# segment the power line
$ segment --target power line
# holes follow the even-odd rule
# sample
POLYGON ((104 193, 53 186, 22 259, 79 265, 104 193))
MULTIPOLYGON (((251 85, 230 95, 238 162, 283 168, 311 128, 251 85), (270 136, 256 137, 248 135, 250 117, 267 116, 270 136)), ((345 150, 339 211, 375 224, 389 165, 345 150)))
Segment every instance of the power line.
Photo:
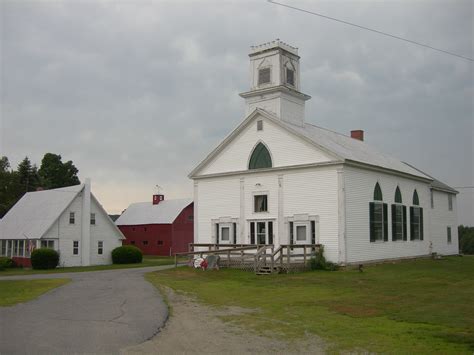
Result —
POLYGON ((302 12, 317 16, 355 27, 369 31, 403 41, 420 46, 444 53, 450 55, 470 61, 474 62, 474 59, 445 50, 441 49, 425 44, 419 42, 404 38, 381 31, 360 25, 328 16, 318 13, 300 8, 277 2, 270 0, 266 0, 270 3, 302 12))

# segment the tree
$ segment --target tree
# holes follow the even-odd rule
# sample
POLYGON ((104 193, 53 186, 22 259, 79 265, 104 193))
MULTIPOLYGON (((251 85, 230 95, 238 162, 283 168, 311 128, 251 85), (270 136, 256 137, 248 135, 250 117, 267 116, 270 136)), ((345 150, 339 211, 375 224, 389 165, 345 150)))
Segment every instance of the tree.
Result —
POLYGON ((51 189, 81 184, 78 177, 77 178, 78 169, 74 166, 72 161, 68 161, 64 164, 62 161, 61 155, 50 153, 46 153, 42 160, 40 169, 38 171, 40 177, 44 188, 51 189))
POLYGON ((22 162, 19 163, 17 170, 19 177, 19 181, 25 193, 31 191, 35 191, 40 185, 40 179, 36 165, 32 165, 28 157, 25 157, 22 162))
POLYGON ((9 161, 7 157, 6 156, 2 156, 0 159, 0 173, 4 173, 9 171, 8 170, 10 167, 9 161))
POLYGON ((0 158, 0 218, 2 218, 8 211, 17 201, 21 197, 24 192, 21 188, 21 185, 19 181, 19 174, 16 172, 9 169, 10 167, 8 157, 4 156, 0 158))

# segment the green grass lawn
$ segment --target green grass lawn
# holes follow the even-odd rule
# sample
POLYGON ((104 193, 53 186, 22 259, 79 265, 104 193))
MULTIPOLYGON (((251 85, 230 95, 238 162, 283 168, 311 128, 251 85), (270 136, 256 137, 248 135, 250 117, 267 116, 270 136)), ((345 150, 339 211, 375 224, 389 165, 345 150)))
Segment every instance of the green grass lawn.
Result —
POLYGON ((154 256, 143 256, 143 262, 139 264, 123 264, 101 265, 97 266, 75 267, 67 267, 59 268, 48 270, 37 270, 16 268, 8 269, 0 271, 0 276, 23 275, 34 274, 78 272, 93 271, 108 270, 115 269, 134 268, 154 266, 169 265, 174 264, 174 257, 154 256))
POLYGON ((335 272, 320 271, 266 276, 257 276, 249 272, 227 269, 206 272, 189 268, 181 268, 151 273, 147 275, 149 281, 157 285, 165 285, 175 290, 194 294, 202 302, 216 306, 238 306, 257 309, 257 313, 226 317, 227 321, 235 322, 261 334, 273 334, 291 340, 301 339, 306 334, 316 334, 328 342, 330 352, 351 351, 359 352, 408 353, 472 353, 474 349, 474 257, 450 257, 443 260, 418 260, 364 267, 365 271, 361 274, 356 270, 343 270, 335 272))
POLYGON ((50 290, 63 285, 70 281, 69 279, 44 279, 40 280, 12 280, 14 281, 6 280, 0 281, 0 306, 11 306, 23 302, 29 301, 37 297, 50 290))

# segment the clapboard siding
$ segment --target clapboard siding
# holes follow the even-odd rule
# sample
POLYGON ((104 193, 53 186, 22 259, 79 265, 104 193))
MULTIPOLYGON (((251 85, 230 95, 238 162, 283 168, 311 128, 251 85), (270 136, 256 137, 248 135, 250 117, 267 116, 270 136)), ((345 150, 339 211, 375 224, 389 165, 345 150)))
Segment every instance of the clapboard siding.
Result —
POLYGON ((452 193, 453 205, 453 210, 449 212, 448 197, 448 193, 434 190, 433 193, 434 203, 434 207, 431 211, 430 233, 433 244, 433 251, 438 253, 447 255, 459 253, 457 213, 456 196, 452 193), (447 228, 449 225, 451 228, 452 243, 448 244, 447 239, 447 228))
POLYGON ((320 243, 324 244, 327 258, 332 261, 338 262, 338 219, 337 196, 337 176, 336 167, 319 167, 313 168, 289 170, 285 173, 277 174, 270 172, 265 172, 248 175, 237 175, 232 177, 208 178, 196 180, 195 204, 199 206, 195 241, 199 243, 209 243, 213 242, 212 220, 224 218, 244 219, 243 224, 239 223, 238 243, 250 243, 249 221, 257 219, 265 220, 269 219, 274 220, 275 245, 289 243, 289 230, 288 223, 284 223, 283 230, 279 230, 279 211, 281 207, 284 220, 298 214, 305 214, 319 217, 319 232, 318 239, 320 243), (268 212, 255 213, 253 199, 255 194, 268 194, 268 212), (244 195, 243 206, 244 216, 240 215, 240 205, 241 179, 243 183, 244 195), (279 206, 279 177, 282 181, 283 206, 279 206))
MULTIPOLYGON (((338 202, 337 195, 338 191, 337 172, 337 167, 325 167, 302 171, 292 172, 284 175, 284 217, 290 217, 296 214, 305 214, 318 216, 319 220, 319 235, 317 235, 317 240, 320 244, 324 245, 325 255, 327 259, 333 262, 338 262, 338 202)), ((288 226, 285 231, 286 236, 288 233, 288 226)))
POLYGON ((279 167, 306 164, 325 162, 333 160, 329 155, 321 151, 314 146, 300 139, 262 116, 255 119, 211 161, 199 172, 199 175, 203 175, 236 171, 242 171, 248 169, 248 162, 253 149, 259 141, 262 141, 269 149, 274 167, 279 167), (257 131, 257 120, 263 120, 263 131, 257 131))
POLYGON ((347 262, 354 262, 398 258, 428 255, 430 251, 430 233, 428 228, 430 219, 430 191, 428 183, 378 172, 349 167, 345 167, 344 171, 346 200, 346 232, 347 262), (413 193, 416 188, 419 198, 420 205, 423 209, 424 219, 424 241, 410 241, 410 229, 408 223, 408 241, 391 241, 392 232, 390 206, 394 201, 396 186, 400 188, 404 205, 407 206, 407 218, 409 224, 409 208, 412 204, 413 193), (374 188, 377 181, 381 187, 383 195, 383 202, 388 204, 389 208, 388 225, 389 242, 370 242, 369 230, 369 204, 373 199, 374 188))

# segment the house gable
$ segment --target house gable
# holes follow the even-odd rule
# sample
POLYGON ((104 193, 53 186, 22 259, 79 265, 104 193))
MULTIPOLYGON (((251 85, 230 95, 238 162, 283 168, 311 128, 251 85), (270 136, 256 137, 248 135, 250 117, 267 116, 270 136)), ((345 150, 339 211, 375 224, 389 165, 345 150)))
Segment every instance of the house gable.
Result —
POLYGON ((273 168, 330 162, 338 160, 336 156, 313 143, 284 126, 276 119, 262 110, 257 109, 222 142, 190 175, 192 177, 215 174, 244 171, 248 170, 250 158, 254 149, 261 143, 267 148, 270 154, 273 168), (258 125, 262 125, 261 130, 258 129, 258 125))

